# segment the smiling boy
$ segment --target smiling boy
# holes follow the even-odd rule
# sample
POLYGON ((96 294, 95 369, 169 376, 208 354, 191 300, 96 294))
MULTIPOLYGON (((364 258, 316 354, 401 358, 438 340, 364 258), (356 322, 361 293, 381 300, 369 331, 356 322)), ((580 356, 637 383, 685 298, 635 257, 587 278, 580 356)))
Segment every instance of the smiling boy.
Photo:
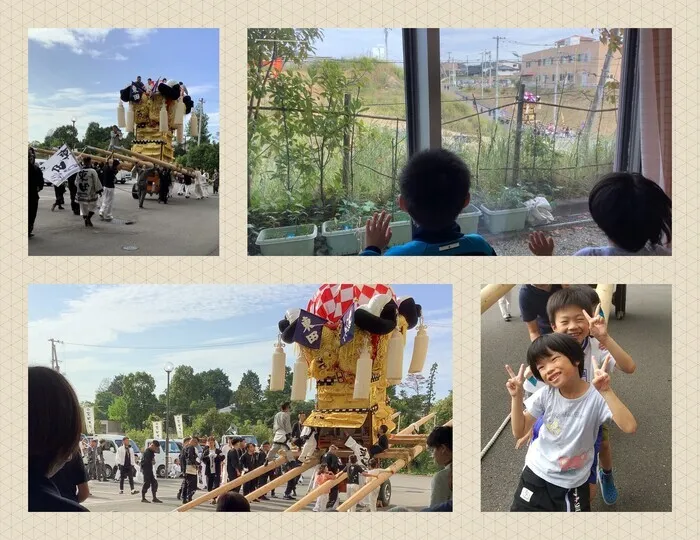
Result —
POLYGON ((637 425, 631 413, 610 388, 609 364, 611 360, 607 357, 599 369, 594 357, 590 360, 593 368, 591 384, 583 379, 584 359, 583 349, 573 337, 560 333, 555 333, 540 337, 531 343, 527 353, 527 362, 535 377, 546 384, 523 403, 523 388, 525 365, 521 365, 517 375, 506 365, 510 377, 506 384, 511 400, 511 415, 512 433, 517 440, 528 432, 538 418, 543 418, 543 428, 537 438, 529 447, 523 471, 510 511, 590 511, 591 492, 587 484, 595 454, 594 444, 601 425, 611 419, 626 433, 635 433, 637 425))

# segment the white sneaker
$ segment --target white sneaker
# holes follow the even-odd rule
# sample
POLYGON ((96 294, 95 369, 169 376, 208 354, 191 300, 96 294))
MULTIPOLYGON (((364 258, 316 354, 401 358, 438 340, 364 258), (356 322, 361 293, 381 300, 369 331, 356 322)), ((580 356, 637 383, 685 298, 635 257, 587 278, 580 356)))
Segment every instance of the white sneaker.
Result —
POLYGON ((124 493, 123 490, 120 490, 119 493, 120 495, 124 493))

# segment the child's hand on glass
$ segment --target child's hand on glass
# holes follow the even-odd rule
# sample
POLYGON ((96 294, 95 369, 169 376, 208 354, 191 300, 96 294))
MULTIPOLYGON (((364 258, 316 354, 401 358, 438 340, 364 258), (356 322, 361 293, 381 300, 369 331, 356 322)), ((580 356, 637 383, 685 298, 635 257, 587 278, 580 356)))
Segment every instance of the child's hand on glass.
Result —
POLYGON ((542 231, 537 231, 530 234, 528 244, 530 250, 534 255, 541 256, 552 256, 554 249, 554 242, 552 238, 546 236, 542 231))
POLYGON ((373 246, 382 250, 387 247, 391 238, 392 234, 391 230, 389 226, 392 215, 383 210, 380 214, 376 213, 367 221, 365 231, 365 247, 373 246))
POLYGON ((593 357, 591 358, 594 370, 594 377, 592 381, 593 386, 601 393, 610 390, 610 376, 607 372, 608 367, 609 357, 606 357, 601 367, 598 366, 596 359, 593 357))
POLYGON ((589 323, 590 335, 600 341, 608 337, 607 328, 607 323, 604 317, 599 314, 600 312, 601 305, 599 302, 594 311, 595 316, 589 315, 585 309, 583 313, 589 323))
POLYGON ((505 368, 508 373, 510 377, 506 383, 506 387, 509 393, 513 397, 523 396, 523 389, 524 377, 525 365, 521 364, 517 376, 513 371, 510 365, 505 365, 505 368))

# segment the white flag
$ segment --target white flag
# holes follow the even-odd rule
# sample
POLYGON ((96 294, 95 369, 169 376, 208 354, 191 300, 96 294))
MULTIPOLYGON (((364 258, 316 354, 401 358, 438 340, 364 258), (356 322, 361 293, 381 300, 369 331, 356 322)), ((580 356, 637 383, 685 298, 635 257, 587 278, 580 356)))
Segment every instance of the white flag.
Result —
POLYGON ((85 429, 88 434, 94 435, 94 407, 83 407, 85 420, 85 429))
POLYGON ((163 438, 162 431, 163 433, 163 422, 161 421, 154 421, 153 424, 153 431, 154 439, 158 439, 158 440, 163 438))
POLYGON ((60 186, 72 175, 78 172, 81 168, 76 159, 69 148, 64 144, 54 155, 39 166, 44 174, 44 178, 50 182, 55 186, 60 186))
POLYGON ((176 415, 174 418, 176 426, 176 431, 179 439, 184 437, 183 420, 183 419, 182 415, 176 415))

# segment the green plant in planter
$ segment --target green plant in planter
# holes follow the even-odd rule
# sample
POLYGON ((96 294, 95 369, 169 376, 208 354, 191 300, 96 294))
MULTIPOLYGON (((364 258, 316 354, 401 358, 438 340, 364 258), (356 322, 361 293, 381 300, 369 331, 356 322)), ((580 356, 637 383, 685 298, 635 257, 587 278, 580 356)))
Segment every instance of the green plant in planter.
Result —
POLYGON ((269 231, 267 235, 267 239, 292 238, 308 235, 313 232, 313 225, 297 225, 293 231, 285 231, 277 230, 269 231))
POLYGON ((332 223, 327 226, 327 230, 331 231, 346 230, 350 230, 363 227, 368 217, 378 210, 376 203, 369 201, 362 203, 350 200, 341 201, 339 210, 332 223))
POLYGON ((508 210, 522 207, 525 201, 533 198, 535 195, 520 185, 513 187, 504 186, 500 191, 482 194, 481 199, 484 205, 490 210, 508 210))

